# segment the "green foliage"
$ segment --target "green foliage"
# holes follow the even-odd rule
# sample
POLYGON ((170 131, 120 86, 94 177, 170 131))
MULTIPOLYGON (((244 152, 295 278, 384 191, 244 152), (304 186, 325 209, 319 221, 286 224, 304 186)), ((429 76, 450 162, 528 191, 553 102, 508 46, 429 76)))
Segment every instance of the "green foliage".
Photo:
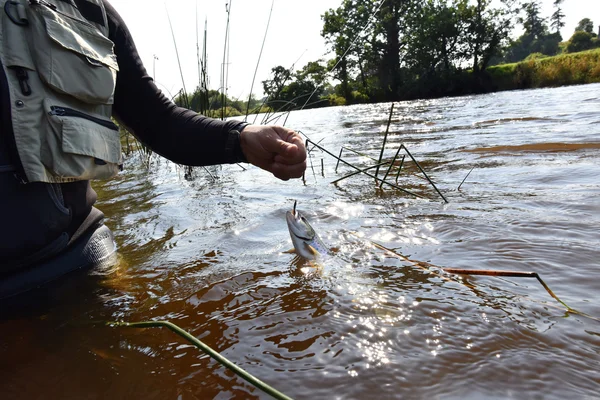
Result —
POLYGON ((331 94, 327 96, 328 101, 330 106, 341 106, 346 105, 346 99, 343 97, 336 94, 331 94))
POLYGON ((530 60, 522 62, 491 67, 488 70, 497 90, 505 90, 559 86, 573 84, 596 83, 600 82, 600 49, 530 60))
POLYGON ((518 18, 519 22, 522 24, 525 31, 525 36, 528 36, 532 40, 538 39, 547 34, 547 27, 545 23, 545 19, 541 17, 541 13, 539 0, 531 0, 533 1, 526 2, 522 4, 522 9, 523 15, 518 18))
POLYGON ((492 0, 477 0, 476 4, 469 7, 464 14, 468 22, 467 38, 465 40, 466 46, 468 50, 467 57, 472 57, 473 63, 473 71, 475 75, 479 75, 480 71, 484 71, 493 61, 501 58, 501 52, 502 48, 508 40, 509 34, 512 27, 512 20, 514 16, 514 12, 508 4, 504 4, 504 7, 496 8, 491 7, 492 0))
POLYGON ((580 21, 575 29, 575 32, 586 32, 590 34, 594 34, 594 27, 593 20, 592 22, 589 18, 585 18, 580 21))
POLYGON ((356 90, 352 91, 352 98, 354 103, 368 103, 369 101, 369 96, 356 90))
POLYGON ((514 13, 509 3, 513 0, 385 0, 377 11, 378 1, 370 0, 344 0, 339 8, 327 11, 323 16, 324 25, 321 33, 326 40, 335 56, 330 65, 334 72, 332 78, 339 82, 335 87, 335 93, 345 98, 347 104, 364 101, 364 96, 356 96, 354 91, 368 96, 370 101, 390 101, 417 96, 424 97, 459 93, 463 92, 464 75, 461 71, 466 63, 471 63, 476 74, 482 73, 493 60, 498 58, 511 30, 514 13), (371 15, 372 23, 364 30, 371 15))
POLYGON ((554 0, 555 11, 550 18, 552 28, 555 29, 555 33, 560 33, 560 29, 562 29, 565 25, 564 18, 565 20, 565 14, 562 12, 561 5, 565 0, 554 0))
MULTIPOLYGON (((182 92, 173 100, 177 105, 188 108, 201 114, 215 118, 219 118, 223 119, 228 117, 244 115, 248 102, 237 99, 232 99, 215 90, 204 90, 198 87, 192 94, 187 94, 186 98, 182 92), (225 107, 223 107, 223 100, 225 100, 225 107)), ((250 98, 250 108, 254 109, 260 106, 259 101, 252 96, 250 98)))
MULTIPOLYGON (((541 17, 540 5, 538 0, 523 3, 518 20, 523 26, 525 33, 510 44, 506 50, 504 60, 509 63, 523 60, 533 53, 541 53, 548 56, 560 53, 560 45, 562 38, 558 29, 553 33, 549 33, 546 23, 546 19, 541 17)), ((556 11, 551 18, 552 23, 554 27, 560 26, 564 25, 563 20, 564 16, 560 10, 560 5, 563 0, 555 0, 556 11)))
POLYGON ((578 52, 590 49, 594 47, 594 43, 592 41, 592 34, 585 31, 580 30, 576 31, 570 39, 568 44, 566 50, 570 53, 578 52))
POLYGON ((309 62, 309 63, 300 70, 294 73, 292 71, 281 66, 276 67, 271 70, 273 74, 271 79, 263 81, 263 87, 268 98, 268 104, 278 111, 284 111, 301 108, 309 108, 313 106, 318 105, 320 98, 324 93, 327 70, 323 60, 309 62))
POLYGON ((548 57, 548 56, 542 53, 538 52, 537 53, 533 53, 527 56, 524 61, 535 60, 548 57))
POLYGON ((279 66, 272 68, 272 78, 268 80, 262 82, 263 86, 263 90, 266 96, 270 98, 276 98, 291 77, 291 70, 287 69, 282 66, 279 66))
POLYGON ((205 115, 214 118, 226 118, 244 115, 241 110, 232 106, 227 106, 223 109, 224 108, 213 109, 209 110, 202 115, 205 115))

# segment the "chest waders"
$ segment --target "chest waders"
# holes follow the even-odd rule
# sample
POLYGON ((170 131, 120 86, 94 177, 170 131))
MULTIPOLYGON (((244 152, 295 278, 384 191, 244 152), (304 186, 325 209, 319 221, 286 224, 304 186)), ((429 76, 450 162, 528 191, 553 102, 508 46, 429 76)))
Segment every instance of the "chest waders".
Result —
POLYGON ((62 189, 67 185, 87 185, 86 180, 111 178, 121 169, 122 157, 118 127, 111 121, 113 98, 118 68, 112 42, 108 38, 108 21, 102 0, 0 0, 0 221, 0 298, 11 296, 51 281, 69 272, 102 263, 114 257, 116 248, 111 232, 102 224, 103 214, 94 208, 74 233, 68 230, 73 221, 73 210, 65 206, 62 189))

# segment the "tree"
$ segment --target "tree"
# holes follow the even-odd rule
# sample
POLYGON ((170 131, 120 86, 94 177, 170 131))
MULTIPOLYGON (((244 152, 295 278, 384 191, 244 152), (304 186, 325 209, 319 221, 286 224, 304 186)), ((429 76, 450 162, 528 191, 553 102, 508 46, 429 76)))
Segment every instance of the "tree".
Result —
POLYGON ((514 8, 511 0, 502 1, 503 7, 499 8, 491 8, 492 0, 477 0, 476 4, 469 7, 465 14, 468 23, 466 44, 469 52, 468 57, 473 59, 473 71, 476 76, 486 69, 490 64, 494 58, 500 56, 503 44, 507 41, 510 33, 513 27, 514 8))
POLYGON ((580 30, 576 31, 569 41, 569 43, 567 46, 567 51, 569 53, 582 51, 590 49, 593 47, 592 34, 585 31, 580 30))
POLYGON ((525 15, 521 15, 518 20, 523 26, 525 33, 510 45, 506 52, 505 59, 508 62, 516 62, 525 59, 529 54, 536 53, 540 53, 548 55, 555 55, 559 50, 559 44, 561 40, 560 33, 554 33, 550 34, 544 18, 541 17, 539 0, 534 0, 522 4, 521 11, 525 15))
POLYGON ((453 0, 451 4, 444 0, 428 0, 423 2, 420 7, 415 9, 408 21, 408 47, 404 61, 419 75, 431 75, 441 70, 446 76, 462 59, 465 53, 462 48, 464 45, 463 34, 466 30, 466 22, 464 16, 468 4, 468 0, 453 0))
POLYGON ((269 99, 268 103, 278 110, 288 110, 303 107, 310 101, 310 104, 315 104, 319 102, 320 97, 323 93, 327 75, 327 71, 323 60, 310 62, 300 70, 294 73, 292 71, 281 66, 278 66, 272 69, 273 76, 272 79, 263 81, 263 88, 265 93, 269 99))
POLYGON ((400 63, 400 54, 402 45, 400 39, 401 34, 406 34, 406 30, 402 25, 404 21, 402 17, 409 14, 414 10, 412 1, 408 0, 385 0, 379 10, 377 17, 378 24, 376 28, 378 32, 382 34, 383 40, 379 46, 382 50, 380 65, 380 81, 386 101, 392 101, 398 99, 401 84, 400 63))
POLYGON ((272 99, 276 99, 279 98, 279 94, 289 79, 291 75, 291 70, 287 69, 282 66, 279 66, 272 68, 272 79, 262 81, 263 86, 263 90, 266 96, 272 99))
POLYGON ((541 17, 541 13, 540 9, 539 0, 533 0, 522 4, 522 9, 525 15, 519 18, 519 22, 522 23, 525 31, 525 35, 532 41, 541 37, 547 33, 547 27, 545 24, 545 19, 541 17))
POLYGON ((588 18, 585 18, 580 21, 575 29, 575 33, 581 31, 586 32, 590 34, 593 34, 594 29, 594 25, 592 21, 588 18))
POLYGON ((367 38, 373 35, 373 24, 370 30, 364 31, 375 10, 375 3, 371 0, 344 0, 339 8, 326 11, 322 16, 324 24, 321 33, 334 54, 335 58, 331 67, 334 78, 340 81, 339 94, 345 98, 348 103, 352 102, 352 91, 355 79, 358 75, 363 90, 367 91, 367 64, 372 62, 375 56, 373 48, 367 38))
MULTIPOLYGON (((555 29, 555 33, 560 35, 560 31, 565 25, 564 18, 566 17, 562 11, 561 6, 564 0, 554 0, 555 11, 552 15, 550 19, 551 23, 551 27, 555 29)), ((561 39, 562 41, 562 36, 561 39)))
POLYGON ((324 23, 321 34, 325 39, 327 44, 331 45, 335 56, 337 67, 333 72, 335 78, 341 82, 341 95, 349 102, 351 98, 351 92, 349 84, 349 67, 347 59, 350 46, 352 42, 351 35, 348 31, 349 26, 348 22, 348 13, 354 3, 350 0, 344 0, 341 6, 335 10, 331 9, 325 12, 322 16, 324 23))

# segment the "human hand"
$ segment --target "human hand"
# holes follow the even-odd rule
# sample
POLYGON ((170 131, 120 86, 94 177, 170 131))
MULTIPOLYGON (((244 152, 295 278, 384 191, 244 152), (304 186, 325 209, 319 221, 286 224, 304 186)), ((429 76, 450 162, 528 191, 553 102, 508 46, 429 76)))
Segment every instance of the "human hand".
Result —
POLYGON ((278 178, 284 180, 301 177, 306 169, 306 148, 301 138, 295 131, 281 126, 253 125, 248 125, 242 129, 240 136, 241 148, 247 160, 254 165, 272 173, 278 178))

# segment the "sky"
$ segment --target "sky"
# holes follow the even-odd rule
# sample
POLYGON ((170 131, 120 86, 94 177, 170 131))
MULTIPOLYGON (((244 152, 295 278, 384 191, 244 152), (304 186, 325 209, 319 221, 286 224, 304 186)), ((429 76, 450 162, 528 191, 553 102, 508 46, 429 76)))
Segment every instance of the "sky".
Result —
MULTIPOLYGON (((271 69, 276 66, 300 68, 308 62, 323 58, 331 58, 324 40, 320 35, 322 24, 321 15, 329 9, 339 7, 341 0, 170 0, 109 0, 125 21, 132 35, 141 58, 147 70, 164 92, 172 97, 183 87, 174 44, 169 24, 170 16, 186 89, 191 93, 198 84, 198 70, 196 44, 197 20, 201 50, 204 31, 204 21, 207 20, 207 43, 209 88, 218 90, 221 86, 221 66, 223 62, 225 36, 227 19, 226 4, 230 6, 229 55, 228 64, 227 95, 232 98, 245 98, 249 95, 272 5, 273 10, 261 59, 252 92, 260 98, 262 94, 262 81, 269 78, 271 69)), ((580 20, 587 17, 593 20, 597 30, 600 23, 600 0, 564 0, 563 11, 566 16, 566 26, 561 32, 564 39, 569 38, 580 20)), ((542 0, 542 16, 550 16, 553 11, 552 0, 542 0)))

